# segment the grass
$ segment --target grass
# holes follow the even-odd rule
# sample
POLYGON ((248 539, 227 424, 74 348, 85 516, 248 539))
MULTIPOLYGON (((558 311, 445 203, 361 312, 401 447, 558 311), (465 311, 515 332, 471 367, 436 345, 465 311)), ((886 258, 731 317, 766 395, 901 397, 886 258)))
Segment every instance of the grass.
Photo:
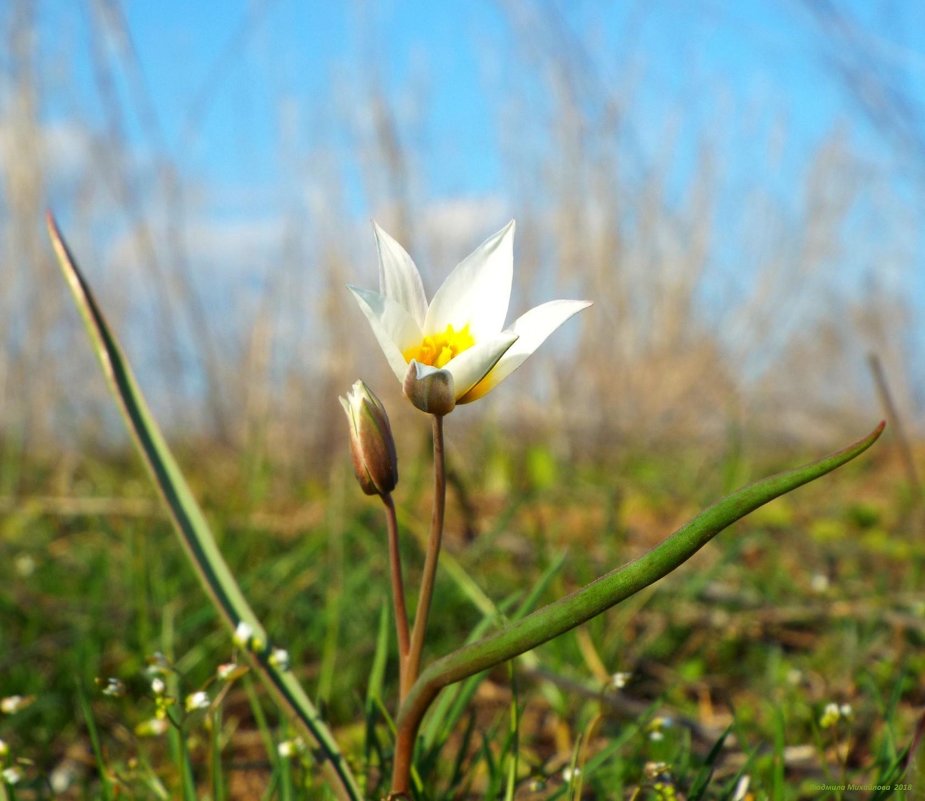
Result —
MULTIPOLYGON (((761 509, 720 537, 677 573, 581 628, 515 662, 446 691, 426 724, 418 763, 421 798, 850 799, 876 795, 870 787, 896 781, 925 704, 925 598, 921 594, 925 546, 914 538, 919 507, 885 445, 830 477, 761 509), (820 723, 827 704, 850 705, 850 715, 823 729, 820 723), (610 683, 618 670, 630 674, 622 690, 610 683)), ((233 657, 228 641, 134 461, 104 455, 80 460, 65 473, 19 464, 16 495, 0 525, 0 697, 33 697, 20 711, 0 717, 0 736, 24 778, 5 790, 9 798, 325 798, 308 754, 279 755, 292 736, 249 675, 224 684, 214 674, 233 657), (175 726, 163 736, 143 737, 135 730, 156 715, 150 660, 159 651, 169 667, 164 674, 175 726), (213 700, 207 709, 185 712, 183 698, 205 688, 213 700), (108 678, 118 678, 126 689, 118 698, 101 692, 108 678)), ((285 644, 304 683, 331 723, 373 798, 383 795, 391 750, 390 717, 397 691, 391 638, 384 531, 379 512, 354 486, 345 460, 325 483, 288 485, 264 474, 255 488, 245 460, 183 458, 229 563, 274 639, 285 644)), ((489 600, 508 616, 563 594, 646 549, 728 488, 778 465, 708 464, 695 454, 627 454, 607 469, 563 463, 540 445, 514 455, 486 446, 485 452, 455 459, 464 494, 450 490, 446 555, 434 603, 428 653, 437 656, 493 622, 489 600)), ((415 578, 429 510, 426 488, 398 486, 407 570, 415 578)), ((875 797, 921 798, 917 785, 875 797)))

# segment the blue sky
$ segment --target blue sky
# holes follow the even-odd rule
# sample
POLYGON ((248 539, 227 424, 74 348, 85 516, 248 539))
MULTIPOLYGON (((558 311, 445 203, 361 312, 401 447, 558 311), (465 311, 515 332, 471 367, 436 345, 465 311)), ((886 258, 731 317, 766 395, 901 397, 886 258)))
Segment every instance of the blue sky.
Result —
MULTIPOLYGON (((266 261, 287 210, 311 217, 310 187, 337 185, 353 224, 389 213, 364 179, 364 136, 371 86, 382 90, 395 116, 411 171, 416 207, 474 208, 482 212, 461 240, 470 248, 535 198, 518 196, 510 165, 520 151, 544 151, 552 170, 560 166, 550 64, 558 59, 578 66, 581 84, 577 94, 591 121, 606 114, 608 97, 625 104, 625 123, 613 147, 630 173, 667 169, 670 203, 682 205, 707 143, 720 175, 711 266, 716 278, 704 285, 706 313, 715 313, 748 282, 749 249, 762 238, 744 227, 742 209, 758 195, 772 206, 783 230, 807 210, 806 182, 826 141, 852 153, 851 167, 867 174, 845 227, 848 255, 832 268, 830 282, 838 292, 859 297, 873 276, 925 315, 925 242, 917 222, 925 208, 925 157, 864 114, 857 76, 845 81, 844 70, 857 65, 901 90, 925 143, 925 5, 913 0, 848 1, 832 5, 845 14, 824 25, 811 9, 830 6, 798 0, 571 2, 517 0, 457 2, 306 2, 283 0, 186 3, 179 0, 69 3, 38 2, 42 116, 48 125, 104 133, 115 125, 127 140, 129 172, 143 199, 143 213, 154 215, 163 198, 146 193, 158 165, 168 162, 188 189, 189 224, 203 246, 192 257, 226 262, 234 251, 243 265, 266 261), (232 226, 246 233, 250 249, 230 248, 232 226)), ((371 262, 372 242, 363 240, 360 257, 371 262)), ((919 325, 917 339, 922 353, 925 337, 919 325)))
MULTIPOLYGON (((356 87, 374 70, 384 88, 400 102, 417 92, 425 93, 428 107, 417 134, 423 146, 415 154, 426 166, 427 190, 435 195, 496 192, 501 181, 495 129, 505 87, 511 85, 505 70, 525 69, 515 50, 530 49, 510 23, 521 12, 505 13, 505 5, 481 0, 470 2, 307 3, 290 0, 263 2, 185 3, 169 0, 160 3, 128 2, 122 10, 162 139, 145 127, 124 68, 114 70, 129 111, 127 122, 138 146, 163 147, 182 168, 212 182, 253 187, 277 185, 288 180, 280 140, 287 108, 305 128, 296 135, 295 149, 312 139, 310 128, 325 118, 333 87, 356 87)), ((858 111, 820 57, 817 31, 800 3, 605 3, 559 4, 562 25, 574 39, 591 44, 586 55, 607 82, 625 81, 628 68, 640 74, 636 127, 658 126, 668 113, 679 114, 694 133, 709 127, 718 97, 746 112, 757 133, 781 119, 793 140, 781 176, 840 118, 856 120, 858 111)), ((77 111, 87 119, 105 117, 93 81, 86 10, 75 4, 62 17, 60 3, 39 4, 46 21, 45 46, 50 52, 59 47, 58 31, 67 30, 71 55, 63 69, 72 70, 82 99, 68 98, 66 114, 77 111)), ((895 4, 901 12, 877 21, 872 34, 922 59, 922 14, 913 3, 895 4)), ((109 63, 125 65, 115 36, 108 36, 109 63)), ((851 13, 872 18, 868 3, 852 3, 851 13)), ((909 56, 910 77, 922 79, 922 65, 909 56)), ((872 135, 862 123, 852 127, 855 136, 872 135)), ((743 153, 743 171, 752 167, 743 153)))

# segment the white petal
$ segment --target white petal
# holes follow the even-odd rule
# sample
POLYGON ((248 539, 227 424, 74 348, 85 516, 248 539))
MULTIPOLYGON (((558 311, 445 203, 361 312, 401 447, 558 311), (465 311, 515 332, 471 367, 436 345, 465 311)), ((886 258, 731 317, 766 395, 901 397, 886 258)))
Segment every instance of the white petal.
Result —
POLYGON ((421 277, 413 261, 404 248, 374 221, 374 227, 379 258, 379 267, 380 293, 404 307, 415 320, 419 327, 423 326, 427 310, 427 303, 421 277))
POLYGON ((476 341, 486 340, 500 333, 503 328, 510 299, 513 270, 513 247, 514 223, 513 219, 506 227, 488 239, 454 269, 437 292, 428 308, 423 328, 425 334, 440 333, 450 324, 458 330, 468 324, 476 341))
POLYGON ((419 343, 423 337, 419 327, 407 310, 396 302, 378 293, 352 286, 348 286, 371 325, 377 340, 394 372, 401 382, 404 378, 407 368, 407 363, 402 355, 403 351, 419 343))
POLYGON ((484 395, 521 365, 546 339, 553 332, 575 313, 591 305, 591 301, 555 300, 541 305, 530 310, 516 320, 509 330, 518 335, 518 339, 503 355, 495 367, 481 382, 462 397, 458 398, 458 403, 466 403, 476 400, 484 395))
POLYGON ((518 338, 513 332, 504 332, 492 339, 478 344, 464 351, 449 361, 444 368, 453 375, 456 398, 461 398, 487 375, 510 348, 515 345, 518 338))

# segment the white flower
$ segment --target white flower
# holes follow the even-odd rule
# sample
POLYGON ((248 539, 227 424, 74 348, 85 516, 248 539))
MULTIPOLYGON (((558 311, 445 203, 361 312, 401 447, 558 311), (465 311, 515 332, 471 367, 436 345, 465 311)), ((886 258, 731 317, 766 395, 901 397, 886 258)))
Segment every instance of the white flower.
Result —
POLYGON ((839 720, 841 716, 839 706, 835 703, 828 703, 825 707, 819 722, 822 728, 829 728, 835 725, 839 720))
POLYGON ((117 678, 111 677, 106 679, 103 683, 102 693, 109 697, 119 697, 125 694, 125 687, 123 682, 117 678))
POLYGON ((625 688, 632 676, 632 673, 620 671, 615 673, 611 676, 610 685, 612 688, 617 690, 625 688))
POLYGON ((138 724, 135 728, 135 733, 140 736, 147 737, 154 737, 162 735, 167 732, 169 725, 167 720, 163 718, 159 718, 155 717, 138 724))
POLYGON ((62 795, 79 780, 81 773, 82 766, 77 762, 71 759, 66 758, 53 769, 48 777, 48 782, 54 793, 62 795))
POLYGON ((303 751, 305 747, 303 741, 298 738, 287 740, 279 743, 277 747, 278 755, 282 758, 286 759, 294 757, 303 751))
POLYGON ((166 691, 166 684, 164 680, 159 677, 155 677, 151 682, 151 686, 152 690, 155 695, 159 696, 163 695, 166 691))
POLYGON ((244 621, 240 621, 235 630, 233 637, 233 643, 237 646, 243 648, 247 648, 250 641, 253 635, 253 629, 249 624, 244 621))
POLYGON ((208 707, 210 703, 209 695, 204 691, 197 691, 187 696, 184 705, 187 712, 204 709, 208 707))
POLYGON ((283 671, 289 670, 290 662, 289 652, 281 648, 274 648, 271 653, 268 659, 269 664, 283 671))
POLYGON ((0 775, 5 783, 9 785, 14 785, 23 779, 23 771, 18 767, 15 766, 4 769, 0 775))
POLYGON ((147 664, 146 671, 150 676, 166 675, 170 672, 171 668, 170 664, 164 654, 158 651, 146 659, 147 664))
POLYGON ((468 403, 483 396, 524 362, 552 332, 574 314, 590 305, 588 301, 554 300, 528 311, 505 330, 504 325, 509 305, 513 273, 513 245, 514 221, 482 244, 453 270, 428 305, 419 272, 406 251, 376 224, 380 269, 380 292, 349 287, 366 316, 389 363, 413 403, 426 411, 444 415, 457 403, 468 403))
POLYGON ((0 712, 10 715, 14 714, 26 708, 34 702, 35 698, 34 696, 13 695, 0 699, 0 712))
POLYGON ((813 573, 810 584, 812 591, 818 594, 824 594, 829 589, 830 583, 829 577, 821 573, 813 573))
POLYGON ((233 680, 246 672, 246 668, 243 668, 236 663, 233 662, 229 663, 224 663, 219 665, 216 671, 216 675, 219 680, 225 682, 233 680))

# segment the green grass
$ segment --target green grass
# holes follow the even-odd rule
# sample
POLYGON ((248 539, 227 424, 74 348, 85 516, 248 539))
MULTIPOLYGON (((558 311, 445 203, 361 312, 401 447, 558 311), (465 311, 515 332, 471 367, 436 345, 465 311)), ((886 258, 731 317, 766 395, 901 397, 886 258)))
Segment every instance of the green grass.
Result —
MULTIPOLYGON (((747 785, 754 799, 867 798, 874 791, 819 788, 896 782, 925 700, 925 597, 921 593, 925 548, 914 522, 920 511, 884 449, 755 513, 656 586, 513 664, 446 690, 425 726, 418 762, 421 798, 668 798, 731 799, 747 785), (820 720, 827 703, 851 704, 851 717, 823 730, 820 720), (616 670, 632 674, 622 692, 606 686, 616 670)), ((308 754, 280 758, 278 746, 293 736, 249 675, 226 686, 215 679, 216 668, 232 658, 229 642, 157 504, 126 511, 125 499, 153 499, 139 465, 114 457, 85 458, 63 477, 36 465, 17 465, 18 500, 0 522, 0 697, 35 696, 31 705, 0 718, 0 736, 25 778, 5 790, 9 798, 243 798, 310 799, 327 797, 308 754), (158 651, 169 661, 170 734, 141 738, 135 729, 156 714, 147 661, 158 651), (208 710, 184 713, 182 698, 204 688, 215 701, 208 710), (97 679, 122 680, 124 696, 106 696, 97 679), (81 510, 80 500, 110 498, 112 510, 81 510), (50 495, 75 498, 68 508, 35 499, 50 495)), ((362 497, 349 478, 345 461, 325 486, 287 485, 270 474, 248 487, 246 460, 184 461, 231 567, 275 642, 284 643, 312 698, 323 711, 373 799, 386 791, 396 688, 391 627, 381 625, 389 602, 384 530, 377 505, 362 497)), ((731 471, 742 484, 752 471, 743 463, 709 467, 694 456, 628 456, 608 470, 563 464, 539 446, 514 457, 496 450, 456 465, 474 510, 472 538, 451 490, 446 549, 460 569, 440 572, 427 653, 439 656, 491 624, 485 596, 508 614, 568 592, 648 548, 691 514, 726 492, 731 471)), ((398 488, 408 580, 414 587, 429 513, 426 488, 404 496, 398 488)), ((918 798, 914 790, 876 797, 918 798)))

